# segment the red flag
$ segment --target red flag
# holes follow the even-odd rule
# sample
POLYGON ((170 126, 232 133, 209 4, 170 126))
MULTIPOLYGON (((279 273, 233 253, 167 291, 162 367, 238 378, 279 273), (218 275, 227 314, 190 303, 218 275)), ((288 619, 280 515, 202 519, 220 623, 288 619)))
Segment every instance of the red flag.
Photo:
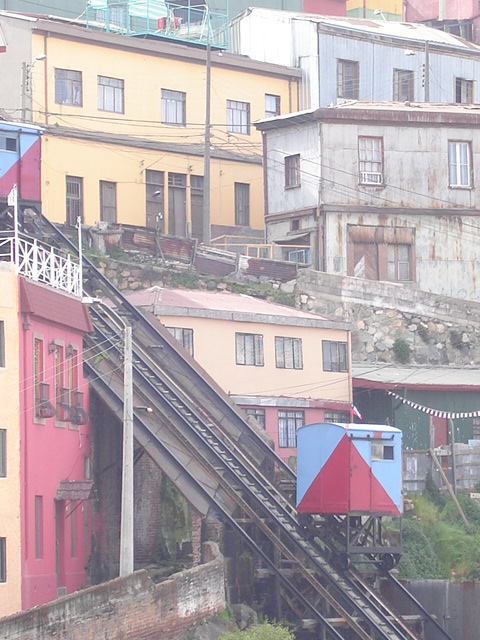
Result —
POLYGON ((354 404, 352 403, 350 406, 350 412, 352 420, 353 420, 353 416, 357 416, 357 417, 360 421, 362 418, 361 414, 354 404))

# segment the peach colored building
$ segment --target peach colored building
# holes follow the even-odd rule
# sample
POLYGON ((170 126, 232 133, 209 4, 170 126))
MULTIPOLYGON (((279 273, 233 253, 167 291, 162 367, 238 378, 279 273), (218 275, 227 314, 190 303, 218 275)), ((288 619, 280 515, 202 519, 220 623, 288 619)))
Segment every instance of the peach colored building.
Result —
MULTIPOLYGON (((0 73, 4 79, 0 108, 13 119, 31 120, 42 127, 42 211, 52 221, 74 225, 80 216, 84 223, 132 224, 160 229, 162 233, 203 240, 203 220, 207 183, 204 155, 206 112, 206 46, 173 42, 152 31, 147 37, 136 37, 94 28, 95 20, 87 26, 49 18, 0 12, 0 27, 7 43, 6 50, 0 57, 0 73)), ((269 115, 289 113, 297 109, 300 71, 273 64, 261 63, 217 49, 211 53, 210 106, 210 220, 212 237, 234 234, 263 241, 264 213, 261 136, 252 123, 269 115)))
POLYGON ((2 250, 0 266, 0 390, 2 401, 0 405, 0 617, 50 601, 65 593, 71 593, 87 583, 86 568, 90 547, 90 502, 93 482, 90 478, 90 430, 88 414, 88 386, 82 372, 82 336, 92 328, 87 309, 82 305, 75 282, 78 270, 69 283, 56 278, 63 265, 61 256, 57 256, 56 266, 47 273, 43 261, 53 257, 50 252, 44 253, 41 246, 23 237, 18 240, 20 263, 16 266, 13 261, 15 243, 11 234, 1 233, 0 240, 2 250))
POLYGON ((327 420, 349 421, 352 396, 349 326, 345 323, 248 296, 224 292, 173 290, 154 287, 150 290, 128 294, 130 302, 153 312, 192 356, 199 362, 220 386, 249 414, 256 418, 274 441, 276 453, 285 460, 296 453, 296 430, 300 425, 327 420))

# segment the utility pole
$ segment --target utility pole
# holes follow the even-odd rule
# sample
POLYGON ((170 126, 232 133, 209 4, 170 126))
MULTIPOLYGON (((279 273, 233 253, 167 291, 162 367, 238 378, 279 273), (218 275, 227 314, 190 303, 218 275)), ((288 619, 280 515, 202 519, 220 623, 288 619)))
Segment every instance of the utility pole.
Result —
POLYGON ((120 544, 120 565, 119 576, 126 576, 134 571, 134 529, 133 506, 134 481, 133 472, 133 385, 132 362, 132 327, 124 325, 124 395, 123 418, 123 453, 122 476, 121 517, 120 544))
POLYGON ((425 43, 425 71, 424 75, 425 89, 425 102, 430 102, 430 95, 429 91, 430 85, 429 77, 430 73, 429 54, 429 43, 427 40, 425 43))
POLYGON ((204 149, 204 174, 203 197, 203 244, 208 247, 211 241, 210 232, 210 129, 211 125, 210 118, 211 86, 211 56, 210 33, 210 26, 208 23, 208 38, 206 52, 206 99, 204 149))

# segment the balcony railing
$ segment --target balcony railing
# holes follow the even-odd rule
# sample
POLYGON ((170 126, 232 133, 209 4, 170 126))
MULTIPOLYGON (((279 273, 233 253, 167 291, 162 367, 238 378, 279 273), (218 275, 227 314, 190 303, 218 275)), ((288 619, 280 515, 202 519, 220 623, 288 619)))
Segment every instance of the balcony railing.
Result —
POLYGON ((131 36, 151 36, 171 39, 205 45, 209 43, 216 48, 228 49, 228 15, 210 11, 207 5, 198 0, 178 0, 178 4, 161 0, 87 0, 86 18, 87 28, 98 29, 114 33, 131 36))
POLYGON ((13 233, 0 233, 0 260, 14 263, 18 273, 36 281, 41 282, 79 297, 82 295, 81 288, 81 276, 79 264, 73 261, 69 255, 61 254, 52 247, 44 245, 36 240, 19 237, 16 243, 13 233), (17 252, 15 247, 17 244, 17 252))

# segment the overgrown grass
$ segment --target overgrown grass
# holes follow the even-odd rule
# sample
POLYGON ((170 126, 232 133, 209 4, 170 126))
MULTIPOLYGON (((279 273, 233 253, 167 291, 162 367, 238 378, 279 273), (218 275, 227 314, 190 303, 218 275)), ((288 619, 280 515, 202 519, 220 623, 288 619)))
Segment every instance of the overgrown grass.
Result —
POLYGON ((480 506, 467 495, 459 495, 458 499, 468 521, 468 526, 465 525, 452 499, 444 495, 440 496, 429 488, 427 482, 427 489, 424 495, 416 495, 411 497, 414 507, 415 516, 405 516, 403 528, 403 555, 398 567, 400 577, 405 579, 428 578, 436 578, 466 580, 478 579, 480 575, 480 506))

